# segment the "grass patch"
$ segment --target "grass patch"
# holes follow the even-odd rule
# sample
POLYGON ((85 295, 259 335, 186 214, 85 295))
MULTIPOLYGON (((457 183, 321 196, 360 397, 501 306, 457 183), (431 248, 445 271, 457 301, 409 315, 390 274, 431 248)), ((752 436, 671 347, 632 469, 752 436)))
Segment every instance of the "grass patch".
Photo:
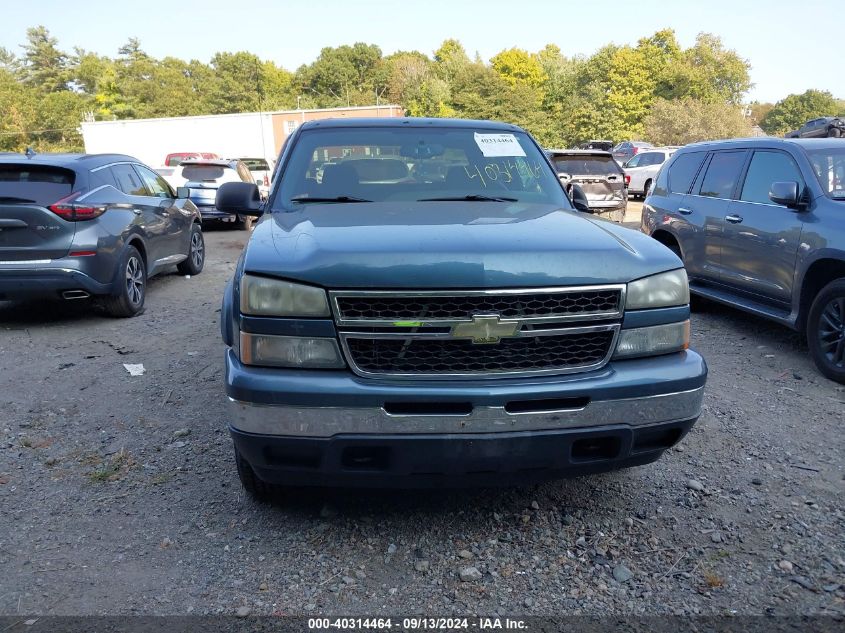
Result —
POLYGON ((110 459, 101 461, 98 467, 92 471, 88 473, 88 477, 91 482, 98 483, 102 483, 119 480, 134 466, 134 461, 126 449, 121 449, 118 453, 114 454, 110 459))

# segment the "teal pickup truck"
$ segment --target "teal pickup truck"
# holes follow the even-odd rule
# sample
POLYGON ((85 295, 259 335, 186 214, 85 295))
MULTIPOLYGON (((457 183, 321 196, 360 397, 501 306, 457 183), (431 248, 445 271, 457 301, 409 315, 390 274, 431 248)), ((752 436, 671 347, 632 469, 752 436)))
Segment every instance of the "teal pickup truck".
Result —
POLYGON ((262 499, 281 486, 435 487, 521 483, 651 463, 686 434, 699 416, 707 371, 705 361, 689 347, 689 294, 686 274, 676 254, 649 237, 590 215, 583 192, 574 186, 570 202, 546 156, 533 138, 517 126, 480 121, 400 118, 308 122, 296 130, 282 150, 269 198, 263 202, 254 184, 226 183, 218 191, 216 207, 229 213, 261 216, 225 291, 220 322, 226 349, 226 387, 238 470, 245 489, 262 499))

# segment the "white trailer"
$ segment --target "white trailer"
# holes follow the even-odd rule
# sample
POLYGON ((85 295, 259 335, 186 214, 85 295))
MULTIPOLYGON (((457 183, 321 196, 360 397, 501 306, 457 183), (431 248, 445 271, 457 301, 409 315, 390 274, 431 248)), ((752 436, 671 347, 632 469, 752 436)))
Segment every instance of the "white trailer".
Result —
POLYGON ((275 146, 272 117, 271 113, 239 113, 234 114, 109 121, 83 122, 81 126, 86 153, 120 153, 132 156, 153 167, 163 166, 166 156, 171 153, 186 152, 209 152, 218 154, 221 158, 262 157, 269 161, 275 161, 275 146))

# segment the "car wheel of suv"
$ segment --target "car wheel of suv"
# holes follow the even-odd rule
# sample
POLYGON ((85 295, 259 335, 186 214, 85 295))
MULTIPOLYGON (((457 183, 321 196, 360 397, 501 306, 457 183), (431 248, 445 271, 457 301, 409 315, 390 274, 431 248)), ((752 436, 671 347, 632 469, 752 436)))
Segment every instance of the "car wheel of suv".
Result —
POLYGON ((184 275, 197 275, 203 270, 205 254, 204 237, 201 228, 197 223, 192 224, 190 240, 188 258, 177 265, 177 270, 184 275))
POLYGON ((115 294, 103 299, 103 307, 110 316, 117 317, 131 317, 140 313, 144 305, 147 277, 145 264, 143 258, 134 246, 128 246, 124 251, 119 263, 115 286, 115 294))
POLYGON ((270 502, 278 498, 280 489, 278 486, 272 485, 265 482, 258 478, 250 465, 241 455, 236 448, 235 455, 238 476, 243 488, 256 500, 262 502, 270 502))
POLYGON ((643 200, 649 195, 650 189, 652 185, 652 181, 650 179, 645 182, 642 196, 643 200))
POLYGON ((822 374, 834 381, 845 384, 845 278, 832 281, 820 291, 813 302, 808 315, 807 326, 807 339, 812 358, 822 374))
POLYGON ((833 127, 831 127, 828 131, 828 137, 837 138, 841 136, 841 130, 837 128, 833 127))

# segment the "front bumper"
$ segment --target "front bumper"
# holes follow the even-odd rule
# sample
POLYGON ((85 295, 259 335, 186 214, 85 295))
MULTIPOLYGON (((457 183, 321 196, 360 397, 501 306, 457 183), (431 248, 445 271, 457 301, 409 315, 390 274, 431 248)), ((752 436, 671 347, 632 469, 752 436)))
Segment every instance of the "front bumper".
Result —
POLYGON ((238 216, 217 210, 215 206, 203 206, 197 205, 202 220, 213 220, 232 221, 236 221, 238 216))
POLYGON ((261 480, 292 485, 359 486, 410 486, 473 485, 546 479, 626 467, 655 461, 663 451, 678 442, 699 417, 707 369, 702 357, 691 351, 651 358, 612 362, 600 370, 576 375, 437 383, 364 379, 342 371, 300 371, 246 367, 230 349, 227 354, 226 381, 230 404, 230 429, 236 448, 261 480))

